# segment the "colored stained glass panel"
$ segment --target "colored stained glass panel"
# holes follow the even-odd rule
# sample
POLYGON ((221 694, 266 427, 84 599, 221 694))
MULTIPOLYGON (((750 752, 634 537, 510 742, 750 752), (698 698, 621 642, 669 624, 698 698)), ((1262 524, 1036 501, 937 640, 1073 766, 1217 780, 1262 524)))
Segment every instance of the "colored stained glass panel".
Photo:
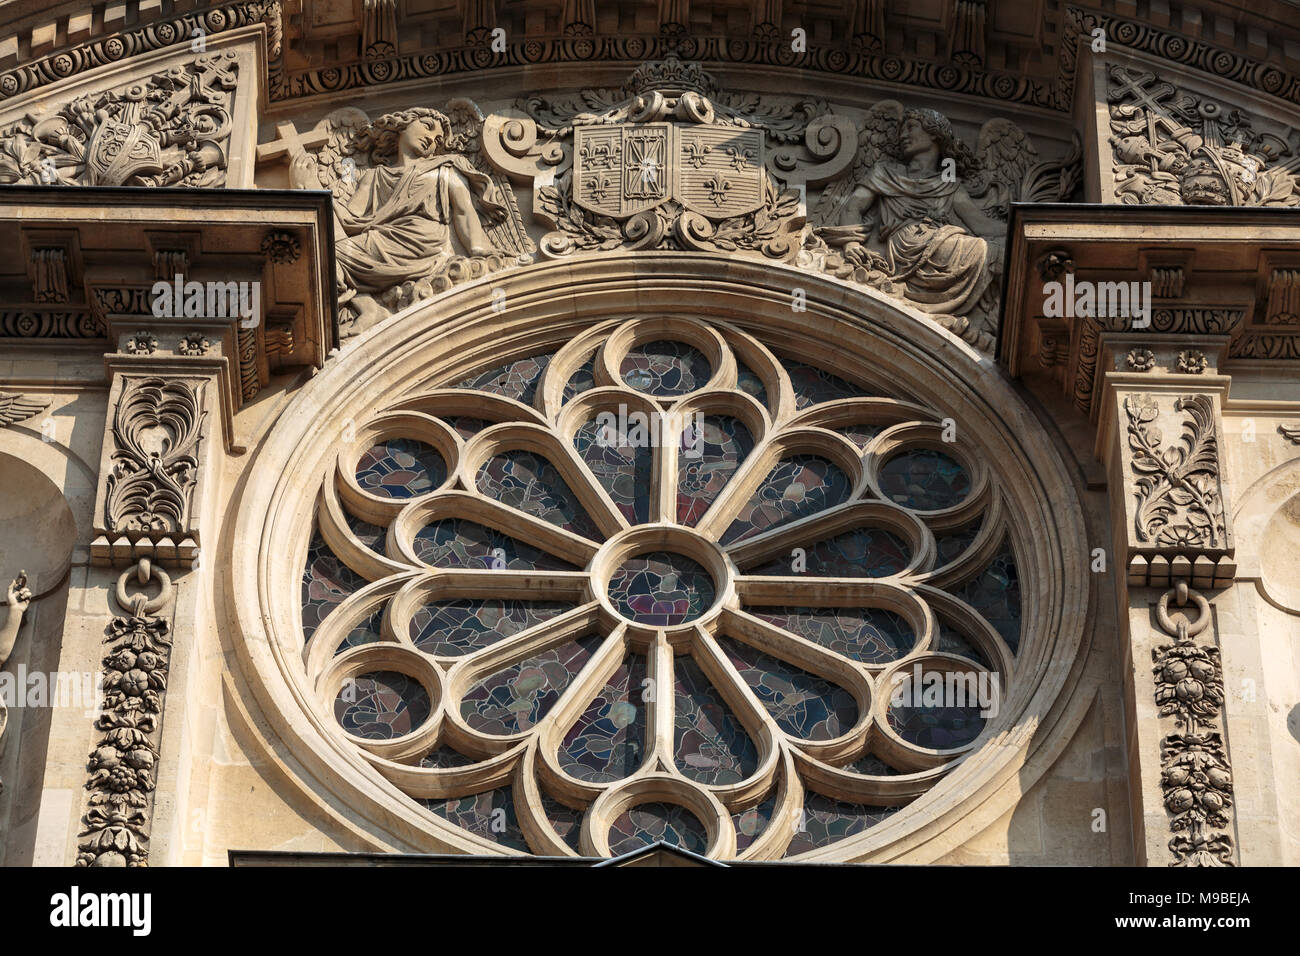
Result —
POLYGON ((626 658, 566 734, 559 749, 559 764, 564 771, 577 779, 597 783, 608 783, 628 776, 639 768, 644 759, 649 705, 641 699, 646 672, 645 658, 637 653, 626 658))
POLYGON ((447 799, 427 799, 417 801, 439 816, 481 838, 523 853, 529 852, 529 847, 517 819, 511 787, 506 786, 472 796, 447 799))
POLYGON ((783 730, 800 739, 813 740, 834 739, 848 732, 857 720, 857 706, 851 694, 834 684, 731 638, 721 637, 717 642, 741 676, 783 730))
POLYGON ((887 610, 874 608, 753 607, 746 609, 757 617, 854 660, 870 664, 888 663, 904 656, 916 645, 916 634, 903 616, 887 610))
POLYGON ((808 791, 805 797, 804 810, 793 838, 787 848, 785 856, 789 857, 826 846, 871 828, 896 812, 901 807, 882 807, 845 803, 808 791))
POLYGON ((980 530, 980 522, 976 522, 961 528, 941 533, 936 532, 936 541, 938 552, 936 563, 936 568, 941 568, 951 563, 961 556, 973 542, 980 530))
POLYGON ((467 415, 449 415, 442 418, 445 423, 459 434, 462 439, 468 440, 481 431, 495 424, 485 419, 467 415))
POLYGON ((531 406, 534 402, 541 375, 553 357, 551 353, 518 360, 499 366, 463 380, 456 387, 480 390, 510 398, 531 406))
POLYGON ((444 745, 431 750, 422 757, 419 764, 421 768, 440 769, 448 769, 472 765, 479 762, 444 745))
POLYGON ((443 656, 461 656, 480 650, 521 631, 538 625, 575 607, 569 603, 470 598, 427 603, 418 608, 412 616, 409 633, 417 648, 425 653, 443 656))
POLYGON ((947 672, 925 669, 919 682, 910 675, 893 691, 895 698, 902 697, 903 703, 891 702, 886 715, 889 727, 903 739, 919 747, 937 750, 945 750, 963 747, 977 738, 983 729, 985 719, 980 714, 978 674, 957 671, 947 672))
POLYGON ((570 377, 563 390, 561 404, 566 404, 581 393, 595 387, 594 362, 595 354, 594 351, 570 377))
POLYGON ((796 455, 780 461, 764 479, 748 502, 724 533, 721 539, 724 545, 745 539, 791 521, 808 517, 847 501, 852 491, 849 477, 838 467, 825 458, 813 455, 796 455))
POLYGON ((461 715, 469 726, 484 733, 501 736, 517 733, 531 728, 546 714, 585 665, 601 642, 601 637, 593 635, 565 643, 503 668, 475 684, 464 695, 461 702, 461 715))
POLYGON ((823 370, 801 362, 780 358, 780 362, 789 375, 798 409, 803 409, 819 403, 853 397, 867 397, 867 391, 841 378, 823 370))
POLYGON ((336 719, 347 733, 369 740, 389 740, 407 735, 424 723, 432 710, 428 691, 416 680, 396 671, 376 671, 359 675, 346 682, 335 697, 334 709, 336 719))
POLYGON ((804 550, 803 556, 784 554, 770 561, 747 570, 745 574, 775 576, 805 575, 815 577, 881 577, 899 573, 907 566, 910 556, 907 544, 892 532, 878 528, 862 527, 823 540, 804 550))
POLYGON ((922 510, 933 510, 950 507, 962 501, 970 491, 970 479, 964 467, 944 453, 930 449, 916 449, 891 457, 880 469, 879 483, 885 498, 907 507, 922 510))
POLYGON ((630 434, 596 418, 582 424, 575 432, 573 442, 575 449, 629 523, 636 524, 648 522, 653 474, 653 451, 648 433, 642 436, 632 429, 630 434))
POLYGON ((677 766, 685 776, 699 783, 712 786, 737 783, 756 772, 759 758, 757 748, 735 716, 694 659, 680 655, 674 659, 674 758, 677 766))
POLYGON ((677 521, 690 527, 695 526, 754 447, 754 440, 748 428, 740 420, 726 416, 705 415, 694 442, 679 451, 679 474, 677 492, 677 521))
POLYGON ((768 395, 767 390, 759 376, 743 363, 737 361, 737 389, 755 398, 761 405, 768 406, 768 395))
POLYGON ((436 449, 426 443, 411 438, 390 438, 373 446, 359 458, 356 470, 356 480, 361 489, 379 497, 394 499, 405 499, 432 492, 447 479, 446 463, 436 449))
POLYGON ((662 340, 635 346, 623 357, 620 369, 620 376, 625 384, 644 393, 660 396, 678 396, 703 388, 711 377, 712 371, 709 361, 699 350, 685 343, 662 340))
POLYGON ((999 632, 1013 653, 1018 650, 1021 626, 1021 599, 1017 565, 1009 543, 1004 541, 1001 550, 981 573, 954 593, 973 607, 999 632))
POLYGON ((732 815, 732 822, 736 832, 737 853, 743 852, 760 837, 770 824, 776 805, 776 793, 756 806, 732 815))
POLYGON ((607 593, 616 610, 633 622, 655 627, 675 626, 698 618, 713 605, 716 595, 715 586, 708 572, 696 562, 682 555, 662 551, 649 553, 628 559, 611 576, 607 593))
POLYGON ((596 526, 556 467, 542 455, 522 450, 511 450, 491 457, 480 467, 476 480, 477 489, 488 497, 510 507, 590 539, 599 540, 601 536, 596 526))
POLYGON ((383 641, 381 629, 384 610, 381 606, 371 616, 354 627, 340 643, 335 651, 335 656, 355 647, 383 641))
POLYGON ((902 772, 886 763, 876 755, 868 753, 847 764, 844 769, 858 774, 870 776, 894 776, 902 774, 902 772))
POLYGON ((611 851, 616 856, 634 851, 644 846, 659 842, 677 846, 689 851, 702 854, 707 847, 707 834, 702 823, 686 809, 676 805, 661 803, 645 803, 625 811, 613 823, 609 836, 611 851))
POLYGON ((450 518, 434 522, 419 530, 413 541, 414 552, 420 560, 436 568, 532 570, 577 570, 576 566, 491 528, 464 519, 450 518))
POLYGON ((379 554, 385 554, 386 528, 367 522, 344 511, 345 521, 355 537, 366 547, 379 554))
POLYGON ((541 807, 551 825, 562 841, 575 851, 580 852, 580 840, 583 812, 569 807, 543 792, 541 796, 541 807))
POLYGON ((939 621, 939 630, 935 648, 941 652, 953 654, 968 658, 991 670, 992 665, 985 654, 981 651, 969 640, 952 627, 941 617, 939 621))
POLYGON ((859 449, 863 448, 881 432, 887 426, 876 424, 855 424, 850 426, 833 429, 839 434, 843 435, 855 444, 859 449))
POLYGON ((367 583, 366 579, 350 569, 334 554, 317 530, 309 545, 302 581, 301 596, 304 643, 309 641, 326 616, 345 599, 367 583))

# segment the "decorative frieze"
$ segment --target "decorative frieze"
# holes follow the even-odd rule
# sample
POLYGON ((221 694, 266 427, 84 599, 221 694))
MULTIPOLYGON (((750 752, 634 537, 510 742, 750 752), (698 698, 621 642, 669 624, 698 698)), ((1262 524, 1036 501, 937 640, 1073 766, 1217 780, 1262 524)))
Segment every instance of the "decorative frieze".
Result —
POLYGON ((102 661, 104 672, 104 699, 95 727, 102 733, 89 759, 88 799, 78 842, 77 867, 139 867, 147 865, 160 739, 171 649, 169 620, 158 613, 172 605, 173 587, 166 572, 142 558, 118 577, 115 599, 125 614, 113 618, 107 629, 108 650, 102 661), (146 592, 153 581, 159 585, 159 593, 151 599, 146 592), (140 591, 128 596, 127 589, 132 578, 140 591))

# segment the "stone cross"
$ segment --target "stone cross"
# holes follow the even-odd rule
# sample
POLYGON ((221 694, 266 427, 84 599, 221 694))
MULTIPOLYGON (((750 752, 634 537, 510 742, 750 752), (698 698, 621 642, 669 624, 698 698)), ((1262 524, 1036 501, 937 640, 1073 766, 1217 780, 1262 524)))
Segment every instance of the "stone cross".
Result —
POLYGON ((305 133, 299 134, 293 122, 285 122, 277 125, 277 135, 275 140, 257 146, 257 162, 259 166, 287 158, 291 159, 297 152, 325 145, 329 136, 329 130, 320 125, 305 133))

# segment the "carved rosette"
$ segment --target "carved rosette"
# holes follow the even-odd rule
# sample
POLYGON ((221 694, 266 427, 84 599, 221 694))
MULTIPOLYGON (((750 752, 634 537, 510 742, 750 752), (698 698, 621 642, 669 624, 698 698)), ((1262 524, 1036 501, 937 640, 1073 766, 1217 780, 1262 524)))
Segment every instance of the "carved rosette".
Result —
POLYGON ((1175 642, 1159 645, 1152 650, 1155 696, 1161 717, 1171 719, 1182 732, 1167 735, 1161 739, 1161 787, 1164 805, 1170 816, 1172 866, 1235 866, 1233 841, 1228 832, 1232 802, 1232 773, 1221 734, 1214 729, 1225 699, 1219 647, 1197 644, 1194 638, 1209 626, 1211 617, 1208 601, 1181 581, 1161 597, 1155 614, 1162 630, 1175 637, 1175 642), (1171 599, 1183 608, 1191 602, 1197 613, 1191 620, 1182 615, 1175 621, 1168 612, 1171 599))
POLYGON ((145 555, 159 559, 192 560, 198 550, 198 531, 194 503, 198 484, 200 445, 207 413, 204 407, 206 382, 124 375, 108 433, 104 461, 106 475, 100 490, 96 529, 100 534, 92 544, 92 555, 115 562, 145 555))
POLYGON ((113 618, 107 629, 108 650, 102 661, 104 668, 104 701, 95 725, 102 734, 89 758, 86 788, 90 792, 79 836, 77 866, 147 866, 150 825, 156 781, 155 776, 171 646, 168 620, 156 614, 172 602, 172 586, 168 575, 144 559, 122 573, 117 584, 117 601, 128 614, 113 618), (141 592, 128 597, 126 587, 132 576, 142 589, 156 579, 161 591, 154 599, 141 592))

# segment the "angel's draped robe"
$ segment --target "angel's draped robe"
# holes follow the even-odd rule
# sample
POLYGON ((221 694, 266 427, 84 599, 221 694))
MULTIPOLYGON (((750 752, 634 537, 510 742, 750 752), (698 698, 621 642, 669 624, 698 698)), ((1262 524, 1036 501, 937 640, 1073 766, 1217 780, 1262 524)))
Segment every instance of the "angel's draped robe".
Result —
POLYGON ((891 279, 906 286, 906 298, 925 312, 962 315, 974 310, 991 279, 990 262, 999 252, 988 240, 972 234, 956 221, 952 206, 960 183, 945 181, 940 175, 910 176, 899 163, 876 163, 862 184, 878 196, 875 205, 880 239, 890 266, 891 279))
POLYGON ((507 207, 496 183, 461 154, 446 154, 416 160, 401 168, 378 166, 363 173, 354 194, 345 202, 334 203, 338 224, 347 235, 335 245, 339 285, 346 291, 380 293, 409 279, 417 279, 436 273, 456 252, 453 242, 453 206, 449 190, 454 177, 464 182, 489 213, 504 213, 507 207))

